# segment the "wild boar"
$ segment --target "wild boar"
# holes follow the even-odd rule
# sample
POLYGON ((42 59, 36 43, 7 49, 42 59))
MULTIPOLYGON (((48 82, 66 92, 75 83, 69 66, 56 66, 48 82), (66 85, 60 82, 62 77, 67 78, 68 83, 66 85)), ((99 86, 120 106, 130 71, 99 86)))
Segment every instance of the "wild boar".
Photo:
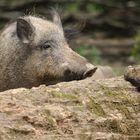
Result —
POLYGON ((53 11, 52 21, 33 16, 28 16, 20 17, 14 22, 5 27, 0 36, 0 91, 15 88, 23 87, 30 88, 34 86, 38 86, 42 84, 48 85, 57 83, 63 81, 79 80, 90 76, 98 69, 89 63, 88 63, 86 59, 79 55, 70 48, 65 37, 65 34, 61 22, 60 18, 57 12, 53 11))

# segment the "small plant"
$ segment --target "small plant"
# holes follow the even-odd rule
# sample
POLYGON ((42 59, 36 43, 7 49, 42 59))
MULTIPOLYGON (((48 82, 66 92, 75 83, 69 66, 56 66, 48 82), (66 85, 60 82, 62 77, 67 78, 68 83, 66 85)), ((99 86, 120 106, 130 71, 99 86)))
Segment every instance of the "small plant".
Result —
POLYGON ((89 13, 97 12, 100 13, 104 12, 104 7, 98 4, 92 3, 87 3, 86 8, 89 13))
POLYGON ((131 59, 137 62, 138 63, 140 63, 140 31, 139 31, 136 36, 135 39, 134 47, 132 49, 131 55, 131 59))

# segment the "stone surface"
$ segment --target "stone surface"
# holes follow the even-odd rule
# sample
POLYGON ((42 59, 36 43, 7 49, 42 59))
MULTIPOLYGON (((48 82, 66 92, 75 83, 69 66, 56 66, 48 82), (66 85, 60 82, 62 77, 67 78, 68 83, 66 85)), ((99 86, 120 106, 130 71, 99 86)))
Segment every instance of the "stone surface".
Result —
POLYGON ((93 78, 88 78, 84 80, 79 81, 65 82, 50 86, 41 85, 40 87, 34 87, 31 89, 27 89, 23 88, 10 90, 0 93, 0 140, 92 140, 136 140, 140 139, 140 93, 128 82, 123 79, 123 77, 118 77, 114 78, 94 81, 93 78))

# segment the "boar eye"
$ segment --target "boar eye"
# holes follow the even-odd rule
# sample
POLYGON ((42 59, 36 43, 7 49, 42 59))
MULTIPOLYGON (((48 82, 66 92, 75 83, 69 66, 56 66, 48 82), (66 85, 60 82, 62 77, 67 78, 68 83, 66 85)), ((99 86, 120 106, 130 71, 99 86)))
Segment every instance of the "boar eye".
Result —
POLYGON ((51 47, 51 44, 47 42, 41 46, 41 49, 47 49, 51 47))

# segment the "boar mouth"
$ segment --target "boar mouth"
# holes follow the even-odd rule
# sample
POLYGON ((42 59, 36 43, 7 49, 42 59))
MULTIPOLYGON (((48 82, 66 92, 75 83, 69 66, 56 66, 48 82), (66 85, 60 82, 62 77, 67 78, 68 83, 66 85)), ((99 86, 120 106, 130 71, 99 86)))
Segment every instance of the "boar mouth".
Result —
POLYGON ((97 67, 95 67, 90 69, 86 71, 81 72, 83 71, 78 72, 74 72, 69 70, 66 70, 64 73, 64 81, 80 80, 84 79, 88 77, 90 77, 94 74, 97 69, 97 67))
POLYGON ((44 76, 42 84, 48 85, 52 85, 56 84, 60 82, 66 82, 74 80, 79 80, 84 79, 83 74, 84 73, 79 74, 71 71, 70 70, 66 70, 64 73, 64 75, 59 77, 60 76, 49 76, 51 75, 47 76, 44 76))
POLYGON ((76 80, 80 80, 84 79, 83 74, 82 72, 77 73, 69 70, 66 70, 64 73, 64 77, 63 81, 69 81, 76 80))
POLYGON ((95 68, 91 70, 86 72, 74 72, 70 70, 67 70, 65 71, 63 76, 52 76, 48 75, 50 76, 45 76, 43 82, 43 84, 50 85, 56 84, 60 82, 66 82, 76 80, 80 80, 84 79, 88 77, 91 77, 96 70, 98 68, 95 68))

